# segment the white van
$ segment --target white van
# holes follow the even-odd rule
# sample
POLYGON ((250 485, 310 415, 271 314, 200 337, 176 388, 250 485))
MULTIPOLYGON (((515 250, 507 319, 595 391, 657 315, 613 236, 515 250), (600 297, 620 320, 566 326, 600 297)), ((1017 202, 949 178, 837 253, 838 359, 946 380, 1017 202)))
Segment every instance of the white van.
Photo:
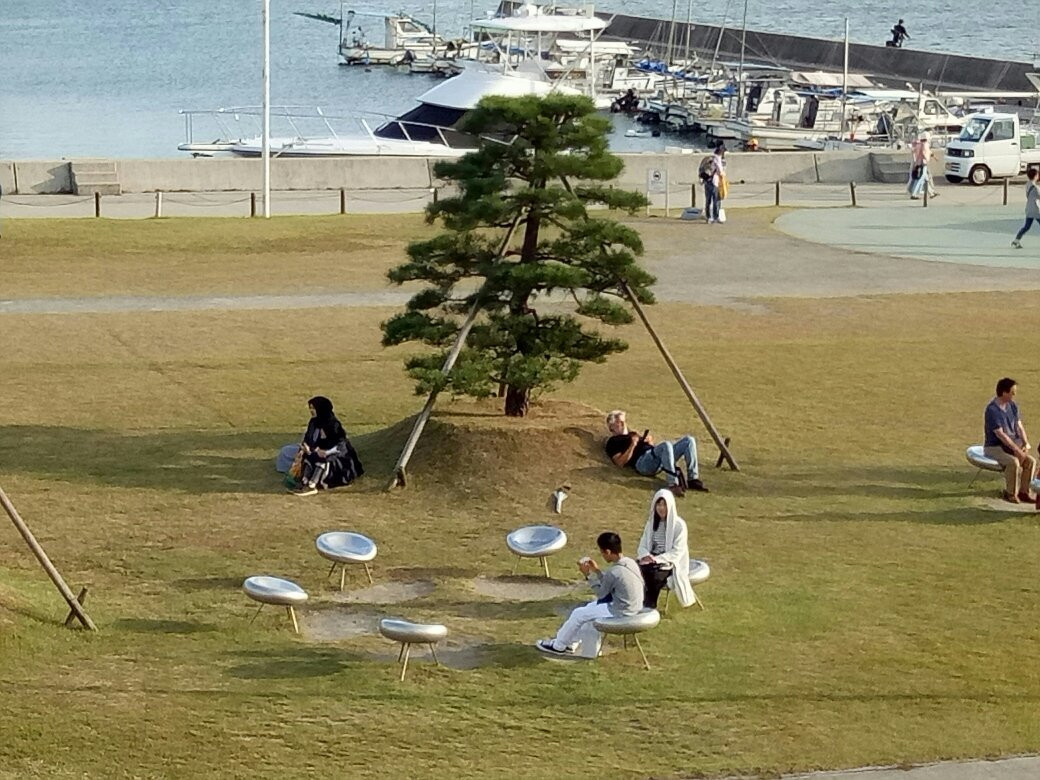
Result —
POLYGON ((966 117, 962 131, 957 139, 949 142, 945 150, 945 178, 953 184, 967 180, 976 185, 983 185, 993 178, 1003 178, 1017 175, 1030 167, 1040 167, 1040 153, 1036 131, 1025 131, 1020 125, 1019 117, 1015 114, 1001 113, 977 113, 966 117))

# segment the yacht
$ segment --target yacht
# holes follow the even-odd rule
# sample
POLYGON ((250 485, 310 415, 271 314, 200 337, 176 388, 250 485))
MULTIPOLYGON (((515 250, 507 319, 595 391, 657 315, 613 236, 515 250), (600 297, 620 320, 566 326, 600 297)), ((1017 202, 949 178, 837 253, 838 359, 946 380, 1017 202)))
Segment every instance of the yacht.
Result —
MULTIPOLYGON (((272 157, 385 156, 414 157, 460 157, 478 146, 479 139, 458 129, 462 120, 484 96, 493 95, 509 97, 542 96, 552 93, 581 94, 578 90, 556 83, 513 72, 493 72, 477 68, 467 68, 463 72, 440 83, 418 97, 418 106, 397 117, 373 114, 344 117, 329 116, 317 109, 308 112, 298 108, 272 109, 272 116, 292 129, 292 135, 271 136, 269 143, 272 157), (357 122, 359 132, 340 135, 334 128, 337 119, 357 122), (318 134, 308 134, 302 131, 304 124, 316 119, 323 131, 318 134)), ((245 117, 255 121, 261 116, 259 108, 220 108, 214 111, 185 111, 187 140, 177 149, 199 156, 227 153, 245 157, 256 157, 262 155, 262 137, 258 134, 236 137, 230 122, 245 117), (214 118, 222 128, 222 140, 205 143, 195 142, 192 137, 197 120, 203 116, 214 118)))

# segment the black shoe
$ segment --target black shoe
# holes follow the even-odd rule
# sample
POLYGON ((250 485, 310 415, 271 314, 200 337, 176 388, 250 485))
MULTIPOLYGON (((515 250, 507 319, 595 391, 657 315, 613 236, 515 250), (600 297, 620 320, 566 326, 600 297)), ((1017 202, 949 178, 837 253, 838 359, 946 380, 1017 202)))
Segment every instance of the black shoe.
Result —
POLYGON ((559 656, 569 656, 573 657, 574 653, 568 648, 561 650, 556 649, 554 645, 553 640, 549 639, 538 640, 536 644, 537 649, 546 653, 559 656))
POLYGON ((700 479, 695 478, 688 481, 688 485, 689 489, 694 490, 701 492, 710 492, 709 490, 700 479))

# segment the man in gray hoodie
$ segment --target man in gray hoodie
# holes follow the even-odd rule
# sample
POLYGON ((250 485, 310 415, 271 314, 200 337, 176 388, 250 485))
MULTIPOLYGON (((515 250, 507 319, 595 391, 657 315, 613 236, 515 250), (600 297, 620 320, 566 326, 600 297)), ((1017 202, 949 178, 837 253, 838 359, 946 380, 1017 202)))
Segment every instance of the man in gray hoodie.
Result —
POLYGON ((598 598, 573 610, 554 638, 541 640, 536 644, 539 650, 549 655, 594 658, 598 656, 602 638, 594 626, 594 620, 610 616, 618 617, 634 615, 642 609, 644 597, 644 579, 637 563, 629 557, 623 556, 620 536, 613 532, 603 532, 596 540, 604 561, 611 564, 603 573, 593 559, 585 558, 577 563, 598 598))

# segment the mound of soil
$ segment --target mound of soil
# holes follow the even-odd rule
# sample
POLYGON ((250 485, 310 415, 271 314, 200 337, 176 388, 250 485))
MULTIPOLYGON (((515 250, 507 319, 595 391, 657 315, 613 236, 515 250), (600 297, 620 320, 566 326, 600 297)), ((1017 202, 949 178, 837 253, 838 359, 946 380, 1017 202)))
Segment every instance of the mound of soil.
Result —
MULTIPOLYGON (((604 412, 576 402, 549 400, 533 404, 529 415, 520 419, 502 415, 502 399, 489 399, 484 401, 457 401, 440 405, 426 426, 407 468, 407 478, 419 486, 443 486, 469 493, 507 492, 516 481, 556 486, 568 481, 578 471, 593 468, 610 469, 602 450, 605 434, 604 412)), ((380 481, 387 479, 414 424, 413 416, 383 430, 357 437, 356 446, 368 470, 380 481)))

